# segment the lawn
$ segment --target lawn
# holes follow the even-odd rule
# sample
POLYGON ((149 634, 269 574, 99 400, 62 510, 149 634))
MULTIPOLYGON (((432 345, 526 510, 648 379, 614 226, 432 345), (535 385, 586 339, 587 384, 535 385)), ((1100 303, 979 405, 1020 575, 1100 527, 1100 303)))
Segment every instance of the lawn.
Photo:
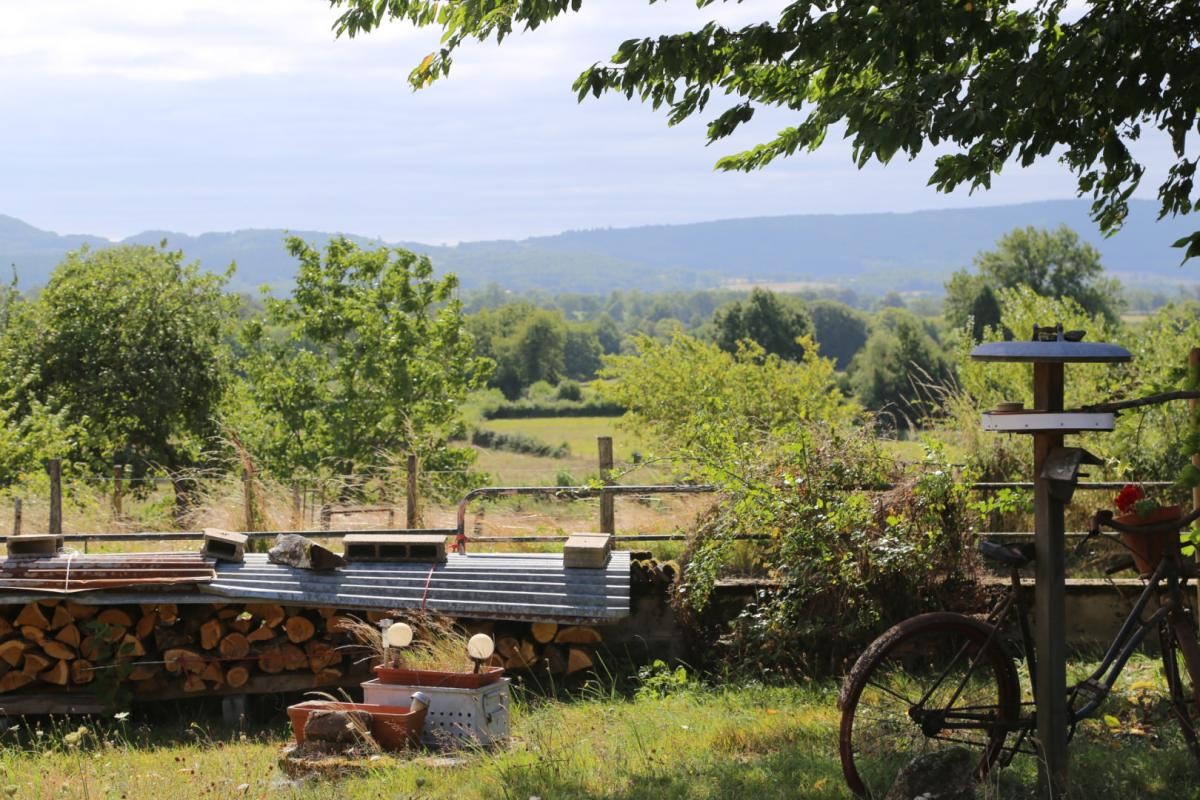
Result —
MULTIPOLYGON (((830 681, 776 689, 752 684, 710 688, 662 670, 630 698, 594 686, 568 702, 527 697, 514 705, 512 745, 502 750, 470 752, 453 764, 425 754, 407 760, 381 756, 357 774, 338 780, 295 781, 282 776, 275 764, 288 733, 282 721, 248 734, 230 733, 159 713, 156 728, 143 721, 59 721, 41 724, 38 732, 10 730, 0 754, 0 797, 35 798, 254 798, 288 800, 395 798, 463 800, 514 800, 580 798, 615 800, 754 798, 847 798, 836 754, 836 686, 830 681)), ((1078 797, 1198 797, 1200 792, 1197 767, 1157 709, 1140 691, 1116 697, 1109 718, 1086 724, 1075 738, 1072 773, 1078 797)), ((1032 758, 1023 757, 980 792, 984 798, 1034 798, 1035 769, 1032 758)))

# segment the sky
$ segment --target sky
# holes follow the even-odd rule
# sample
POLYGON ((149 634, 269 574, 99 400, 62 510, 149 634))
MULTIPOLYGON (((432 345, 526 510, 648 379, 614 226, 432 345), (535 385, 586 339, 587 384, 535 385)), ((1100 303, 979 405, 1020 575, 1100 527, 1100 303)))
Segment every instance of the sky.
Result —
POLYGON ((623 39, 691 28, 715 12, 732 25, 767 19, 782 3, 754 0, 698 11, 692 3, 603 0, 535 32, 460 50, 450 77, 416 93, 405 81, 410 69, 437 46, 440 31, 393 23, 367 36, 339 40, 330 29, 338 13, 322 0, 58 0, 51 4, 8 1, 0 5, 0 213, 58 233, 87 233, 118 238, 148 229, 194 233, 252 228, 336 231, 432 244, 553 234, 562 230, 676 223, 765 215, 894 211, 1000 204, 1074 196, 1074 180, 1055 161, 1004 171, 988 193, 943 195, 925 187, 933 157, 857 170, 841 140, 747 175, 715 172, 716 158, 762 139, 792 120, 781 111, 759 116, 747 134, 706 147, 701 120, 669 128, 662 113, 620 96, 576 102, 570 83, 583 67, 608 58, 623 39))

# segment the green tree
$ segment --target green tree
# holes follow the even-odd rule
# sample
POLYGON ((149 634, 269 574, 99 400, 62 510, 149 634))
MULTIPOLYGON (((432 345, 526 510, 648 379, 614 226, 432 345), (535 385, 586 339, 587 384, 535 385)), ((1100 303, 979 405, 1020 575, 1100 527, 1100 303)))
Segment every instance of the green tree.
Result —
MULTIPOLYGON (((194 465, 215 433, 213 418, 225 385, 222 341, 234 312, 235 298, 222 291, 228 276, 202 272, 197 264, 183 264, 182 253, 139 244, 70 253, 56 268, 46 287, 4 334, 3 356, 19 419, 41 407, 52 417, 65 408, 88 434, 77 442, 80 457, 109 464, 115 452, 124 462, 159 464, 177 478, 179 469, 194 465)), ((176 482, 179 501, 185 500, 186 483, 176 482)))
POLYGON ((812 333, 811 321, 801 305, 795 302, 781 300, 775 293, 755 287, 746 300, 734 301, 718 309, 713 317, 716 344, 725 352, 736 352, 740 342, 755 342, 766 352, 790 360, 798 360, 803 357, 804 350, 797 340, 812 333))
POLYGON ((1064 225, 1052 231, 1031 226, 1016 229, 1000 238, 995 249, 979 253, 974 260, 978 273, 974 275, 961 271, 955 273, 947 284, 946 318, 954 327, 963 327, 968 319, 979 314, 972 327, 977 339, 982 338, 982 325, 995 325, 999 320, 999 309, 994 295, 997 289, 1024 286, 1045 297, 1067 298, 1078 304, 1088 315, 1101 314, 1110 325, 1119 318, 1121 307, 1119 282, 1105 277, 1099 254, 1092 246, 1080 240, 1076 232, 1064 225))
POLYGON ((576 380, 591 380, 602 366, 601 359, 604 352, 594 326, 576 323, 567 326, 563 347, 563 370, 566 377, 576 380))
POLYGON ((919 318, 906 310, 888 309, 879 314, 864 348, 854 357, 849 370, 850 381, 855 395, 863 405, 882 414, 900 428, 906 428, 920 421, 931 412, 938 395, 936 387, 945 386, 953 377, 951 364, 940 346, 932 337, 919 318))
POLYGON ((246 426, 263 437, 254 444, 280 476, 327 469, 343 477, 372 472, 394 454, 417 454, 430 468, 454 458, 445 441, 460 419, 459 407, 469 390, 483 384, 491 363, 475 355, 455 293, 457 282, 452 274, 436 279, 429 259, 395 247, 364 250, 342 236, 330 240, 323 254, 296 237, 290 237, 286 247, 300 262, 292 298, 267 300, 267 320, 285 333, 273 339, 260 319, 245 326, 247 393, 268 424, 246 426))
POLYGON ((812 320, 815 339, 819 345, 821 355, 833 359, 838 370, 846 370, 855 354, 865 345, 868 337, 868 324, 866 315, 842 303, 829 300, 814 300, 806 306, 812 320))
POLYGON ((517 363, 522 386, 529 386, 539 381, 556 384, 564 373, 565 346, 567 337, 566 327, 561 315, 543 310, 538 310, 529 316, 518 329, 511 342, 512 351, 517 363))
POLYGON ((1001 316, 993 286, 986 277, 980 274, 959 270, 952 274, 945 286, 946 295, 943 305, 943 314, 949 326, 954 329, 965 329, 969 324, 973 341, 982 341, 987 328, 999 325, 1001 316))
MULTIPOLYGON (((1090 0, 1081 11, 1062 0, 1038 0, 1021 6, 1009 0, 976 0, 948 5, 940 0, 888 3, 865 0, 785 2, 776 18, 732 28, 712 20, 698 29, 622 42, 609 62, 587 67, 574 83, 579 98, 613 91, 664 109, 671 125, 720 105, 707 122, 709 142, 731 136, 765 106, 798 111, 796 121, 766 141, 717 161, 720 168, 749 171, 780 157, 820 147, 831 128, 850 141, 855 165, 919 155, 927 145, 942 147, 928 183, 945 192, 961 186, 989 188, 992 177, 1013 161, 1025 166, 1052 156, 1076 175, 1078 193, 1093 197, 1093 214, 1105 232, 1119 228, 1145 170, 1130 148, 1148 126, 1165 132, 1173 160, 1157 190, 1162 214, 1189 213, 1194 206, 1195 130, 1200 102, 1200 70, 1196 69, 1195 4, 1186 0, 1142 0, 1120 3, 1090 0)), ((343 11, 334 29, 352 37, 393 19, 443 28, 442 44, 410 73, 411 85, 422 88, 450 71, 455 50, 470 39, 501 41, 515 30, 533 29, 581 7, 579 0, 330 0, 343 11)), ((1175 244, 1188 245, 1187 258, 1200 252, 1199 231, 1175 244)))

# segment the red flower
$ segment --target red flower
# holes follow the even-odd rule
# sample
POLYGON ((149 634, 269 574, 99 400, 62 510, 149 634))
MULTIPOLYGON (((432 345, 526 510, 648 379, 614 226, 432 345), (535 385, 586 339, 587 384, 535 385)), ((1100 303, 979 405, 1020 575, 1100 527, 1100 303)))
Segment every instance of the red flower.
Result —
POLYGON ((1114 498, 1114 504, 1122 514, 1129 514, 1134 512, 1136 504, 1146 496, 1140 486, 1133 484, 1126 484, 1114 498))

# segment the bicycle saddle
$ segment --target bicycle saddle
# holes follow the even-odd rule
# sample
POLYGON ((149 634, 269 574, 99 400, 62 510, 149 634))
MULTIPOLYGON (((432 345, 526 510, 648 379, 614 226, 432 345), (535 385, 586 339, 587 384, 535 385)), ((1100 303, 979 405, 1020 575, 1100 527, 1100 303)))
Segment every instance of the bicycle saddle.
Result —
POLYGON ((1007 545, 996 542, 986 540, 979 543, 979 547, 982 557, 1012 567, 1021 568, 1035 561, 1035 547, 1033 542, 1007 545))

